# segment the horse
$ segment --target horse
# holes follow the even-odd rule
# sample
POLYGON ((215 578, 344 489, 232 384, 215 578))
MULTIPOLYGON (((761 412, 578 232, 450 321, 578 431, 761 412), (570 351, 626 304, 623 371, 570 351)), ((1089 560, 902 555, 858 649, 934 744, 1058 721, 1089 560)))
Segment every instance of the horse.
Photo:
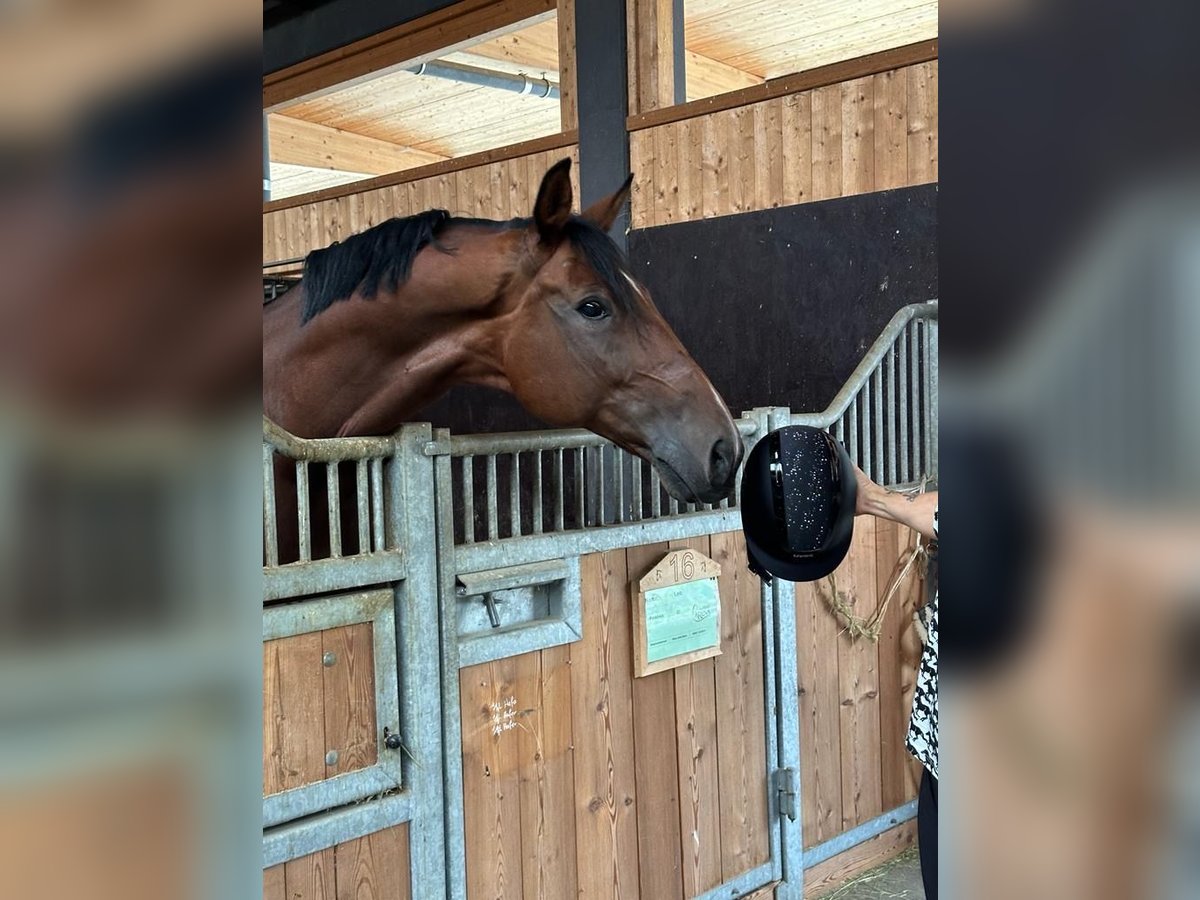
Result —
POLYGON ((655 466, 668 493, 682 502, 716 503, 731 493, 744 449, 727 406, 655 306, 648 290, 632 275, 628 261, 607 233, 628 197, 633 177, 579 215, 574 214, 569 157, 553 165, 543 176, 531 216, 505 222, 452 216, 440 209, 388 221, 308 255, 299 284, 263 307, 263 406, 266 417, 296 436, 313 438, 386 434, 458 383, 486 385, 511 392, 528 412, 555 427, 586 427, 655 466))

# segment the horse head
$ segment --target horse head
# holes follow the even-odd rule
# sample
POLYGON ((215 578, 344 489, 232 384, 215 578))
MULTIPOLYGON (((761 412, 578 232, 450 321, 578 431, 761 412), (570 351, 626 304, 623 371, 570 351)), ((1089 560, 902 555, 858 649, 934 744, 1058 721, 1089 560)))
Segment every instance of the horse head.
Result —
POLYGON ((554 425, 586 427, 654 465, 671 496, 684 501, 716 502, 731 493, 743 448, 738 430, 723 400, 657 309, 647 289, 631 274, 627 260, 607 233, 629 193, 632 176, 614 193, 574 216, 569 159, 563 159, 544 175, 521 249, 524 278, 515 279, 499 313, 506 323, 498 355, 509 389, 530 412, 554 425))

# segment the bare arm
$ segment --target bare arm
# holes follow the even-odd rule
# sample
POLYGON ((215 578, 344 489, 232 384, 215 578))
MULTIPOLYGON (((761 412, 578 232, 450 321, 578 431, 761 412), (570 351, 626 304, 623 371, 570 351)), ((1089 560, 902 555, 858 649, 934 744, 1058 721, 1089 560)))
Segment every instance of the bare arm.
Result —
POLYGON ((887 490, 873 481, 857 467, 858 491, 856 515, 872 515, 882 519, 896 522, 916 530, 923 536, 930 539, 934 537, 934 514, 938 507, 938 492, 907 494, 887 490))

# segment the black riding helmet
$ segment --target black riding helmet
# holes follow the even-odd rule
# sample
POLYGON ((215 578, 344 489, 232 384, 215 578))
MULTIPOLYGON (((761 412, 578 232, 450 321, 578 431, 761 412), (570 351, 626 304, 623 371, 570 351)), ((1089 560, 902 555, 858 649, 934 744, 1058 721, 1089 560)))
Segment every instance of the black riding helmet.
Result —
POLYGON ((858 481, 845 447, 823 430, 809 426, 788 426, 769 433, 754 446, 746 461, 741 488, 740 507, 750 569, 769 583, 774 576, 789 581, 814 581, 831 573, 844 559, 852 540, 858 481))

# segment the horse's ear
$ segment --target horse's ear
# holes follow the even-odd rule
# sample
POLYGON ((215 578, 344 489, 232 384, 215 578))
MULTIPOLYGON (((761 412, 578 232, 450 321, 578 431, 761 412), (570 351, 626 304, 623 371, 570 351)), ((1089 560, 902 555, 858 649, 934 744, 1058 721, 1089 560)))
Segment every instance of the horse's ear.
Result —
POLYGON ((583 212, 582 217, 594 223, 604 231, 608 231, 616 219, 619 212, 629 196, 634 175, 631 173, 620 188, 607 198, 603 198, 590 206, 583 212))
POLYGON ((572 214, 573 194, 570 178, 571 159, 568 157, 561 160, 547 171, 540 186, 534 208, 534 220, 542 242, 549 244, 555 244, 561 239, 562 231, 572 214))

